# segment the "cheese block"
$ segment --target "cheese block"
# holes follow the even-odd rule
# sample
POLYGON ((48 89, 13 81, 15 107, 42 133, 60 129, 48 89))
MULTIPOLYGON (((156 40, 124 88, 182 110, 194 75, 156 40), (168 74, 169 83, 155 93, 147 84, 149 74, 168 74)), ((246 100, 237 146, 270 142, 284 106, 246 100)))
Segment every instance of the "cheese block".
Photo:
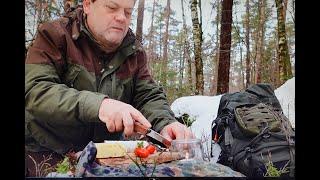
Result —
POLYGON ((96 158, 101 158, 118 157, 124 157, 126 154, 126 150, 125 146, 120 143, 106 144, 108 143, 95 143, 95 145, 97 149, 97 153, 96 158))
POLYGON ((137 144, 143 142, 143 146, 144 148, 148 146, 150 144, 146 141, 139 141, 141 140, 133 141, 117 141, 105 140, 104 143, 107 144, 120 144, 124 146, 126 150, 126 152, 131 153, 129 152, 134 152, 134 150, 137 146, 137 144))

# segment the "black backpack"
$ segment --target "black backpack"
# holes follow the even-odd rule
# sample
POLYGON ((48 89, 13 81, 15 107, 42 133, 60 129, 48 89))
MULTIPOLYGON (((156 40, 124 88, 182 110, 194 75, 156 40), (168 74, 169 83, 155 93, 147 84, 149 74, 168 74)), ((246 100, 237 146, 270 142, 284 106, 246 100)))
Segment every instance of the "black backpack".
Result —
POLYGON ((280 176, 294 176, 295 164, 295 133, 288 119, 284 116, 279 102, 274 93, 272 86, 268 84, 255 84, 243 91, 234 93, 224 94, 221 98, 217 117, 212 123, 212 143, 218 143, 221 148, 221 153, 218 162, 230 167, 234 170, 238 171, 249 177, 260 177, 268 175, 267 170, 267 163, 270 163, 279 170, 285 167, 287 171, 280 176))

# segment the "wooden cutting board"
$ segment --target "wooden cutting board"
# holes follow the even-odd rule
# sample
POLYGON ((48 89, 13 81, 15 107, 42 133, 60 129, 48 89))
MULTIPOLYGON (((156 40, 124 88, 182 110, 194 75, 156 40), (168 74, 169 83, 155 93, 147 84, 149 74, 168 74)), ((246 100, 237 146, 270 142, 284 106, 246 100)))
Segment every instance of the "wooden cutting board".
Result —
MULTIPOLYGON (((155 159, 157 164, 159 164, 176 160, 179 160, 184 158, 177 152, 157 152, 155 153, 150 155, 146 158, 141 158, 142 160, 147 162, 149 164, 153 164, 155 159)), ((137 158, 134 153, 126 153, 128 154, 123 157, 107 158, 101 158, 97 159, 97 162, 101 165, 109 165, 107 166, 121 165, 130 164, 134 162, 129 158, 129 155, 132 159, 136 160, 136 158, 139 160, 139 158, 137 158)))

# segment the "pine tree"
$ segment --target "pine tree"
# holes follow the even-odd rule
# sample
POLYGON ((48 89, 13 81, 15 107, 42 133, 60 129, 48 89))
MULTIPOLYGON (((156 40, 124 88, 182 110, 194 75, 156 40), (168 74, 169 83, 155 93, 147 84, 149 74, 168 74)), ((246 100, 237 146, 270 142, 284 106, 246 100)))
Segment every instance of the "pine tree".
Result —
POLYGON ((222 3, 222 10, 220 38, 220 49, 219 58, 218 77, 217 94, 227 93, 229 90, 229 81, 230 61, 230 54, 231 40, 231 36, 232 12, 233 0, 223 0, 222 3))

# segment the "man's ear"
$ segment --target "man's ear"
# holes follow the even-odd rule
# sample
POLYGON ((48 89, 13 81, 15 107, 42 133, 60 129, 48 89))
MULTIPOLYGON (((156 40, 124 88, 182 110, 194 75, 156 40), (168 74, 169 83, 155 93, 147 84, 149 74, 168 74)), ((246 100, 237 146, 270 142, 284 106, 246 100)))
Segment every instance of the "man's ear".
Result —
POLYGON ((88 14, 90 10, 90 8, 89 8, 91 4, 91 0, 83 0, 83 4, 82 2, 83 6, 83 9, 85 14, 88 14))

